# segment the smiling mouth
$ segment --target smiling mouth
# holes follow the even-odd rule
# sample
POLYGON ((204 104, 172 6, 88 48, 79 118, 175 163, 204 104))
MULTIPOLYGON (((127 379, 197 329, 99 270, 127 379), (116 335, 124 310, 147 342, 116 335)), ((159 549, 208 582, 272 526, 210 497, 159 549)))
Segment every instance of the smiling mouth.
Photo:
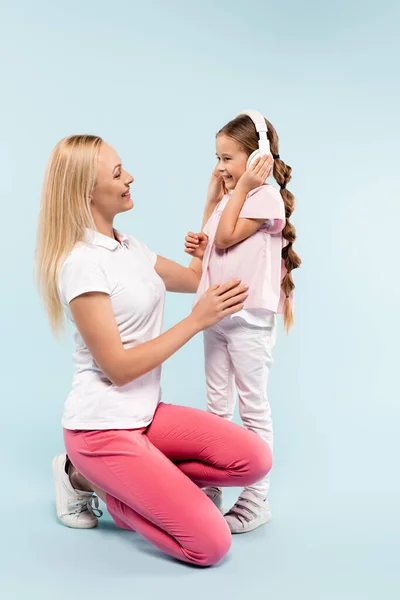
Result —
POLYGON ((122 197, 126 197, 130 196, 130 190, 127 190, 123 195, 122 193, 122 197))

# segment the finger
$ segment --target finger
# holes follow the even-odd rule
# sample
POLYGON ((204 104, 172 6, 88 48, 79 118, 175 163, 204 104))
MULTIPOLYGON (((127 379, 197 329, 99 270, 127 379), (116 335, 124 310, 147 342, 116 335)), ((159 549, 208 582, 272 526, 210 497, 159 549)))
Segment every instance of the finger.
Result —
POLYGON ((198 234, 196 234, 192 232, 188 232, 187 236, 185 237, 188 238, 192 238, 196 239, 198 238, 198 234))
POLYGON ((198 240, 195 238, 191 238, 187 237, 186 239, 185 237, 185 242, 188 243, 192 244, 199 245, 199 240, 198 240))
POLYGON ((244 303, 244 302, 248 296, 248 292, 244 292, 239 294, 238 294, 224 301, 222 306, 223 310, 232 306, 239 304, 244 303))
POLYGON ((195 250, 199 248, 199 245, 197 244, 192 244, 186 243, 185 247, 189 249, 195 250))
POLYGON ((233 279, 221 285, 220 286, 219 284, 218 295, 222 295, 228 291, 237 287, 241 282, 241 280, 237 279, 233 279))
POLYGON ((215 292, 220 286, 220 284, 215 284, 211 286, 206 290, 206 293, 211 292, 215 292))
POLYGON ((237 286, 232 288, 222 294, 219 294, 220 296, 221 301, 224 302, 229 299, 239 295, 247 292, 248 288, 248 286, 244 285, 239 285, 237 286))
POLYGON ((241 304, 235 305, 224 310, 220 313, 221 317, 221 319, 225 317, 236 313, 240 311, 244 308, 244 303, 239 303, 241 304))
POLYGON ((192 254, 195 252, 195 251, 196 250, 192 249, 185 248, 185 253, 192 254))
POLYGON ((221 177, 221 174, 217 168, 216 166, 215 169, 213 171, 212 176, 217 179, 221 177))
POLYGON ((264 155, 261 157, 259 157, 259 160, 256 164, 256 170, 255 168, 256 173, 257 173, 261 172, 265 165, 267 158, 268 160, 268 155, 264 155))
POLYGON ((271 166, 268 162, 264 167, 261 172, 261 176, 266 177, 268 176, 271 171, 271 166))
POLYGON ((258 157, 257 157, 251 165, 250 164, 249 170, 255 172, 260 162, 261 158, 260 156, 258 157))
POLYGON ((273 169, 274 161, 272 157, 270 157, 268 161, 266 163, 265 167, 267 174, 269 174, 271 173, 273 169))

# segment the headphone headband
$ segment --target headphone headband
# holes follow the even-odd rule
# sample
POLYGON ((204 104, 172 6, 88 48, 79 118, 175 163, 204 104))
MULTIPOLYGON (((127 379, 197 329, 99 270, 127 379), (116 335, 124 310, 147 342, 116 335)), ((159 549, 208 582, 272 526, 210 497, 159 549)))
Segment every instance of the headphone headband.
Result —
POLYGON ((260 154, 270 154, 270 146, 269 141, 267 137, 267 133, 268 129, 265 120, 264 116, 259 112, 255 110, 245 110, 238 113, 237 117, 244 115, 248 116, 253 121, 254 125, 259 137, 259 142, 258 142, 260 154))

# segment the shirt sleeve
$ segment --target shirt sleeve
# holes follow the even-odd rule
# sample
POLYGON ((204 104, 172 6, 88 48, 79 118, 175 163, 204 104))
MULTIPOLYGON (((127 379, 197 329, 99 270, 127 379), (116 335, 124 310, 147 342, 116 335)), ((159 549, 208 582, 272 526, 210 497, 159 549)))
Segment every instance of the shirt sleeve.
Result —
POLYGON ((282 230, 285 224, 285 212, 283 200, 280 193, 274 186, 269 185, 265 185, 251 191, 247 196, 244 204, 239 216, 240 218, 261 219, 265 219, 267 227, 268 233, 276 233, 282 230))
POLYGON ((61 300, 67 305, 75 298, 85 293, 92 292, 102 292, 111 295, 111 289, 104 272, 100 264, 93 260, 87 260, 82 256, 74 255, 70 255, 64 263, 61 269, 59 279, 59 288, 61 300))

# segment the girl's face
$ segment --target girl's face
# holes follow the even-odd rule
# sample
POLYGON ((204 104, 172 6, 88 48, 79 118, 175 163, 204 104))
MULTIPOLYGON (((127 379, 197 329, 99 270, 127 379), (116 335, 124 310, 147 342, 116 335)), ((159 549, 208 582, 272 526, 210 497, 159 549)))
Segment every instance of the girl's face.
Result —
POLYGON ((126 171, 122 167, 121 161, 114 148, 103 142, 99 152, 97 177, 91 200, 91 208, 94 216, 98 215, 107 222, 111 222, 116 215, 131 209, 133 205, 130 194, 130 185, 135 179, 126 171))
POLYGON ((216 153, 218 161, 217 165, 217 169, 223 178, 225 186, 228 191, 232 191, 236 186, 238 181, 245 171, 248 158, 248 156, 237 142, 231 138, 221 134, 216 139, 216 153))

